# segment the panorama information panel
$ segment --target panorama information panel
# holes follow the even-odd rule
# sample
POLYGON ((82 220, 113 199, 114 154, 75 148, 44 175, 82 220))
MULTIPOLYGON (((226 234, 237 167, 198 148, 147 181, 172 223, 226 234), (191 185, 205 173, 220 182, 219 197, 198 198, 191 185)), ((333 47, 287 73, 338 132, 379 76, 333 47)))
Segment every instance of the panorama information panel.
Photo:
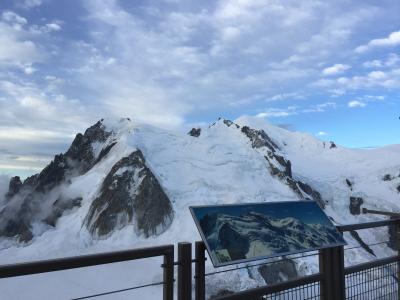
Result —
POLYGON ((202 237, 214 266, 216 267, 248 261, 309 251, 342 245, 346 244, 342 236, 315 201, 288 201, 284 202, 273 202, 212 206, 192 206, 190 210, 202 237))

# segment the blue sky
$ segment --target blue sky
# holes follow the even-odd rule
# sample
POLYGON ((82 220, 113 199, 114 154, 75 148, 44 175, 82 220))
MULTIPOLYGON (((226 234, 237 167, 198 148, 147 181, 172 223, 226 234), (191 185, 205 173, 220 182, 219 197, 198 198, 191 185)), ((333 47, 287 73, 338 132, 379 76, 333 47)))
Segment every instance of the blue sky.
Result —
POLYGON ((211 122, 220 116, 231 119, 244 115, 256 116, 292 130, 304 131, 349 147, 368 147, 399 143, 400 89, 400 1, 391 1, 237 0, 189 1, 171 0, 146 1, 86 0, 0 0, 0 173, 23 175, 36 172, 56 153, 65 151, 75 135, 100 118, 128 116, 135 120, 180 130, 211 122))

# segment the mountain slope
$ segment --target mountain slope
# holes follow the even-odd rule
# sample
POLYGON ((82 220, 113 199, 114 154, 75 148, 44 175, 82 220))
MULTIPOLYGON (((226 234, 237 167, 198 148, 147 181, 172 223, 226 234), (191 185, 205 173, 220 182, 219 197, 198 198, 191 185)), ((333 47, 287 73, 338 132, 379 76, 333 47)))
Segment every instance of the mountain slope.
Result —
MULTIPOLYGON (((208 127, 192 130, 190 134, 175 132, 133 122, 128 119, 116 121, 101 120, 83 134, 79 133, 68 151, 55 157, 54 161, 39 174, 31 177, 19 184, 16 178, 0 211, 0 263, 64 256, 184 241, 194 241, 200 239, 188 209, 190 205, 295 200, 304 199, 315 200, 337 224, 352 223, 380 219, 374 216, 352 214, 350 210, 350 197, 363 198, 361 206, 399 212, 400 158, 400 145, 370 150, 352 150, 321 141, 307 134, 287 131, 255 118, 243 117, 233 122, 221 119, 208 127)), ((224 286, 237 289, 260 284, 260 275, 251 276, 246 272, 238 277, 227 275, 209 286, 210 293, 224 286)), ((378 229, 360 232, 360 238, 367 244, 389 239, 386 229, 378 229)), ((373 255, 367 251, 349 250, 346 257, 348 263, 355 263, 370 259, 373 255)), ((299 272, 308 273, 316 269, 317 261, 305 259, 296 264, 299 272)), ((393 253, 386 245, 379 245, 372 248, 378 257, 393 253)), ((149 262, 145 268, 159 272, 159 263, 149 262)), ((357 240, 350 235, 345 235, 349 245, 358 245, 357 240)), ((81 284, 71 279, 72 285, 79 290, 81 284)), ((139 280, 155 279, 148 273, 139 280)))

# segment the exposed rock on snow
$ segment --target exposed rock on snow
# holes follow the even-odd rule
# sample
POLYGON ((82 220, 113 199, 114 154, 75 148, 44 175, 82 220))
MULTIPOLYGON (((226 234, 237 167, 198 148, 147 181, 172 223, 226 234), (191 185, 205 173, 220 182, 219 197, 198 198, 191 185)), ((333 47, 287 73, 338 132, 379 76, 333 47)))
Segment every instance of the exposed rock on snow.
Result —
POLYGON ((86 224, 92 234, 99 237, 106 236, 116 229, 120 229, 125 226, 132 223, 134 218, 138 232, 143 232, 146 237, 159 234, 166 230, 171 223, 173 218, 173 212, 171 202, 164 192, 157 179, 146 165, 142 152, 140 150, 136 150, 127 157, 123 158, 114 165, 102 184, 100 194, 93 202, 85 221, 86 224))
POLYGON ((18 193, 22 186, 22 183, 19 176, 15 176, 10 179, 9 187, 8 191, 5 196, 6 201, 7 201, 13 197, 14 195, 18 193))
MULTIPOLYGON (((83 174, 89 170, 96 162, 96 154, 94 151, 93 147, 95 143, 104 143, 111 134, 112 132, 106 131, 105 127, 102 123, 103 119, 94 125, 88 128, 83 135, 79 133, 76 136, 70 148, 65 154, 66 159, 68 164, 70 168, 73 167, 81 174, 83 174)), ((112 146, 108 146, 103 150, 103 154, 100 152, 100 159, 110 150, 112 146)))
POLYGON ((80 207, 83 199, 80 197, 75 198, 71 199, 65 199, 61 196, 53 203, 51 212, 43 221, 49 225, 54 227, 56 225, 56 221, 63 215, 63 213, 74 208, 75 207, 80 207))
POLYGON ((264 280, 268 285, 294 279, 298 277, 298 273, 296 267, 296 265, 294 261, 290 259, 285 259, 280 261, 271 263, 271 264, 260 266, 258 270, 264 280))
POLYGON ((347 185, 352 192, 353 189, 353 184, 350 180, 346 178, 345 181, 347 185))
POLYGON ((201 128, 192 128, 189 132, 188 134, 191 136, 195 137, 199 137, 201 133, 201 128))
POLYGON ((96 155, 94 147, 95 143, 104 143, 111 133, 105 130, 101 120, 86 130, 84 134, 77 134, 68 151, 64 154, 59 154, 55 156, 53 161, 39 173, 26 179, 21 186, 18 181, 14 176, 14 181, 10 182, 10 189, 6 198, 10 204, 0 211, 0 236, 11 237, 17 236, 19 240, 25 242, 31 240, 33 236, 32 232, 32 223, 38 221, 44 220, 45 223, 54 225, 65 209, 69 209, 77 205, 75 200, 68 203, 64 202, 61 207, 47 202, 52 202, 47 195, 57 193, 56 189, 61 185, 67 182, 69 178, 75 177, 85 173, 96 163, 96 155))
POLYGON ((350 235, 357 241, 364 250, 373 255, 376 256, 374 252, 368 245, 368 244, 363 241, 357 232, 358 231, 350 231, 350 235))
POLYGON ((359 215, 361 212, 361 206, 364 202, 363 198, 361 197, 350 197, 350 199, 349 210, 352 215, 359 215))
POLYGON ((274 152, 279 149, 279 148, 271 138, 266 134, 264 130, 258 130, 252 129, 247 126, 242 126, 241 131, 249 138, 252 143, 252 147, 255 148, 268 147, 270 151, 274 152))

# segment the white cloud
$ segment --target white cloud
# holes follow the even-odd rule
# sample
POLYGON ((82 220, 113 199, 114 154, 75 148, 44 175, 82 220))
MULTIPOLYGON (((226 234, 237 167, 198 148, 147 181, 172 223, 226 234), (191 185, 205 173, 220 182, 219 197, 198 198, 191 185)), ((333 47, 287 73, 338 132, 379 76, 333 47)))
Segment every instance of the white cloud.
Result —
POLYGON ((396 31, 389 34, 390 35, 386 38, 374 39, 369 42, 369 43, 360 46, 355 49, 355 52, 359 53, 363 53, 373 48, 379 47, 383 47, 394 46, 400 45, 400 31, 396 31))
POLYGON ((239 37, 240 33, 240 31, 239 29, 235 27, 229 26, 230 27, 223 28, 222 33, 222 39, 225 41, 230 41, 235 39, 239 37))
POLYGON ((26 24, 27 24, 27 20, 19 15, 11 11, 6 11, 2 13, 2 20, 7 23, 11 25, 14 29, 19 30, 26 24))
POLYGON ((326 136, 327 134, 328 133, 324 131, 320 131, 315 135, 320 136, 326 136))
POLYGON ((36 69, 33 67, 31 66, 33 65, 27 65, 23 67, 23 70, 25 74, 30 75, 34 73, 35 71, 36 73, 36 69))
POLYGON ((49 23, 45 25, 45 26, 49 32, 54 31, 59 31, 61 30, 61 26, 59 24, 55 23, 49 23))
POLYGON ((377 60, 377 59, 369 61, 364 62, 363 65, 366 68, 384 68, 393 67, 397 66, 400 62, 400 56, 395 53, 390 53, 385 60, 377 60))
POLYGON ((379 68, 383 67, 383 64, 381 60, 373 60, 371 61, 367 61, 363 63, 363 66, 366 68, 379 68))
POLYGON ((336 64, 334 65, 326 68, 322 70, 322 74, 326 76, 335 75, 340 74, 351 68, 349 65, 341 64, 336 64))
POLYGON ((44 0, 16 0, 18 1, 17 4, 18 6, 23 8, 26 9, 31 9, 38 6, 42 5, 43 1, 44 0))
POLYGON ((350 108, 365 107, 366 105, 365 103, 357 100, 353 100, 353 101, 348 102, 348 107, 350 108))
POLYGON ((5 64, 30 63, 40 61, 41 55, 36 45, 33 41, 27 39, 21 34, 14 29, 9 26, 5 24, 0 22, 0 64, 5 64))

